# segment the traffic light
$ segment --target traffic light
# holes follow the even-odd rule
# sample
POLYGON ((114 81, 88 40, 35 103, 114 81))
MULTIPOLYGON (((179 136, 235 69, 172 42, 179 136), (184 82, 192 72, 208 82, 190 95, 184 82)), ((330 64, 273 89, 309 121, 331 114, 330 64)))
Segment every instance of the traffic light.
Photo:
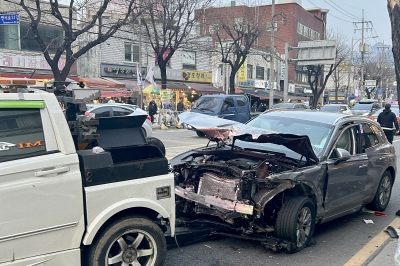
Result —
POLYGON ((85 86, 85 85, 82 81, 78 83, 78 85, 80 88, 84 88, 85 86))

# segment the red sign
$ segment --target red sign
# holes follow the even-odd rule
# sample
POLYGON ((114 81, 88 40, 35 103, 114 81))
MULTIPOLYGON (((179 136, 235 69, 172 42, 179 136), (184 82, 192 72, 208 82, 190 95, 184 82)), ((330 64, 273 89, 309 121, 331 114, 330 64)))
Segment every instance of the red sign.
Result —
MULTIPOLYGON (((167 48, 164 53, 163 55, 163 59, 164 59, 169 55, 170 51, 170 50, 171 49, 167 48)), ((155 64, 158 65, 158 58, 156 54, 155 57, 155 64)), ((170 66, 170 60, 168 60, 166 64, 166 66, 170 66)), ((163 49, 161 48, 158 50, 160 51, 163 49)))

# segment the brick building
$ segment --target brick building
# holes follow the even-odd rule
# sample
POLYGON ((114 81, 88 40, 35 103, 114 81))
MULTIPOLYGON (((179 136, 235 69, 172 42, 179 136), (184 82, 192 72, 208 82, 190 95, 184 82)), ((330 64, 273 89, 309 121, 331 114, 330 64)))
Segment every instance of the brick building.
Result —
MULTIPOLYGON (((326 32, 326 20, 328 10, 318 8, 306 9, 301 6, 301 0, 281 0, 275 7, 275 27, 277 28, 275 32, 275 50, 284 57, 284 48, 285 42, 289 42, 289 46, 297 46, 298 42, 303 41, 320 40, 324 39, 326 32)), ((236 22, 244 19, 258 25, 262 31, 254 45, 254 49, 269 51, 271 40, 271 5, 257 6, 250 7, 245 5, 235 6, 232 0, 232 6, 227 7, 211 8, 200 10, 196 10, 195 15, 200 25, 200 34, 204 36, 209 35, 216 41, 216 37, 214 33, 216 29, 221 29, 223 24, 236 22)), ((289 63, 289 83, 292 84, 289 89, 289 95, 306 96, 311 97, 309 86, 307 82, 307 72, 294 63, 289 63)), ((289 54, 290 58, 296 58, 296 50, 291 50, 289 54)), ((283 77, 281 77, 281 90, 283 90, 283 77)))

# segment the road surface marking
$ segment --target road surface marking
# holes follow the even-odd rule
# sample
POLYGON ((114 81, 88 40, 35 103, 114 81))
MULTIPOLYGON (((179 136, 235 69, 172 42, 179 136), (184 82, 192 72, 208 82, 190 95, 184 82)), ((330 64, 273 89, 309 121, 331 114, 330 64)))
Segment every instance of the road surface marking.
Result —
MULTIPOLYGON (((345 264, 343 265, 346 266, 356 266, 361 265, 368 260, 369 257, 384 244, 389 237, 390 237, 388 233, 382 230, 379 234, 378 234, 371 240, 345 264)), ((399 228, 400 226, 400 218, 396 217, 390 224, 393 228, 399 228)))

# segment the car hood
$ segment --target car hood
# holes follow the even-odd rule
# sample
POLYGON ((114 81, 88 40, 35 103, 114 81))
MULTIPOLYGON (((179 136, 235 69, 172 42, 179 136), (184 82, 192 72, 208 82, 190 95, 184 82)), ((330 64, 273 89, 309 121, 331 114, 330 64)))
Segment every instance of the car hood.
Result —
POLYGON ((309 137, 304 135, 286 134, 258 128, 237 122, 220 118, 197 113, 185 112, 179 115, 179 122, 184 123, 205 134, 211 141, 222 142, 226 144, 234 144, 235 140, 240 140, 248 142, 269 143, 280 145, 282 145, 295 152, 317 162, 319 161, 313 150, 309 137))

